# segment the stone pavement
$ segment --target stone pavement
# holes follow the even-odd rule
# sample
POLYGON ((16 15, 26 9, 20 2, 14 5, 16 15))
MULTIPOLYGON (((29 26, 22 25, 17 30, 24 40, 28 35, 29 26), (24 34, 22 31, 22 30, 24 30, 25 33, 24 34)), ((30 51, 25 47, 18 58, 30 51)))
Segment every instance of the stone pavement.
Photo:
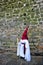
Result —
POLYGON ((15 53, 0 53, 0 65, 43 65, 43 56, 31 56, 32 58, 31 62, 28 62, 24 60, 19 57, 17 57, 15 53))

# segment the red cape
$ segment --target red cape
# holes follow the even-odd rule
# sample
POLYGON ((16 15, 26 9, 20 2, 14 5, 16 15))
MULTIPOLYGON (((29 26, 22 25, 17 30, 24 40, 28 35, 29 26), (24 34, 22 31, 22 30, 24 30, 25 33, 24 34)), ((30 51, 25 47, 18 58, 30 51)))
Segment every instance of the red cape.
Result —
POLYGON ((28 26, 24 31, 21 38, 22 40, 27 39, 28 39, 27 33, 28 29, 28 26))

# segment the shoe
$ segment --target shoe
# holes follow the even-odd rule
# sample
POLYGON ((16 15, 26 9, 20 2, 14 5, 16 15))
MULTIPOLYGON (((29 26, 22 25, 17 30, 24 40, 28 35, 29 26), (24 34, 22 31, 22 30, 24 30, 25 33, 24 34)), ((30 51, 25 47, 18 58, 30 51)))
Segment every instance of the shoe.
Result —
POLYGON ((22 59, 24 59, 24 57, 19 57, 22 59))

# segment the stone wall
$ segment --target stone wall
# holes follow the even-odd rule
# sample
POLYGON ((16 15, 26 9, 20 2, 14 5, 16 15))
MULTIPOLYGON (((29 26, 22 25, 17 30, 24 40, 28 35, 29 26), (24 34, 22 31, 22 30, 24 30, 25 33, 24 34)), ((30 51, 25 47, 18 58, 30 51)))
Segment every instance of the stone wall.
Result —
POLYGON ((43 0, 38 1, 40 0, 0 0, 0 48, 9 48, 16 47, 17 46, 18 38, 20 39, 23 31, 26 25, 29 25, 29 34, 28 34, 31 50, 33 49, 38 50, 41 50, 39 49, 43 50, 41 49, 43 46, 43 0))
MULTIPOLYGON (((6 48, 13 48, 17 46, 18 40, 17 39, 21 40, 20 39, 24 29, 27 24, 26 22, 24 25, 24 22, 14 20, 10 19, 11 20, 5 21, 3 18, 0 22, 0 48, 3 48, 1 47, 6 48), (19 24, 19 25, 18 26, 18 24, 19 24)), ((28 39, 30 43, 30 47, 32 51, 32 49, 35 50, 41 50, 39 49, 43 50, 39 47, 41 46, 42 48, 43 44, 43 24, 39 24, 35 25, 30 24, 30 26, 28 23, 29 27, 29 31, 28 35, 29 39, 28 39)))

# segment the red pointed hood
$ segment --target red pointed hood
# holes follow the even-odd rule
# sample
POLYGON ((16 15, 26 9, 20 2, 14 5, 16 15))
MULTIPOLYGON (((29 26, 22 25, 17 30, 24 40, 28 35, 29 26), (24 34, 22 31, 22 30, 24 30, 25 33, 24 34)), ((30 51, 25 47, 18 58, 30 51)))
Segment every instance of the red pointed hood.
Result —
POLYGON ((22 35, 22 39, 21 37, 22 41, 24 39, 28 39, 27 35, 28 27, 24 30, 24 31, 22 35))

